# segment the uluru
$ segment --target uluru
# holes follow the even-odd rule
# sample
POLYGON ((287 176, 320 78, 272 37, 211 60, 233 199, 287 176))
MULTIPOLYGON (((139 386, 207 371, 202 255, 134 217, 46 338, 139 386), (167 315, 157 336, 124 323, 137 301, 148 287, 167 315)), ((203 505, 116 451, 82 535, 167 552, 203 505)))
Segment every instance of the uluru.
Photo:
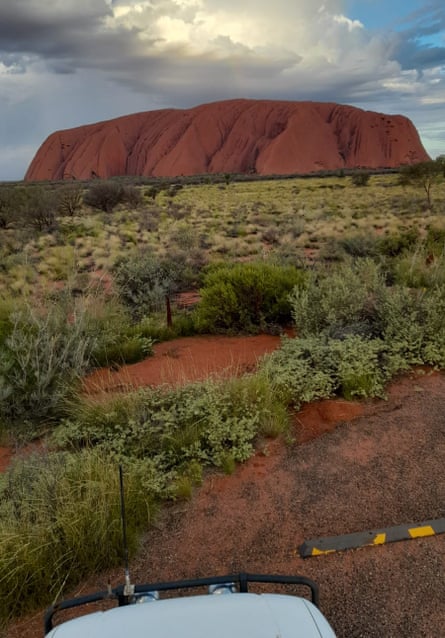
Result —
POLYGON ((314 102, 236 99, 206 104, 187 109, 167 109, 143 112, 52 133, 38 150, 25 176, 25 181, 103 178, 126 175, 167 177, 211 173, 249 173, 261 175, 280 175, 362 167, 372 169, 393 168, 430 159, 412 122, 402 115, 388 115, 339 104, 314 102))

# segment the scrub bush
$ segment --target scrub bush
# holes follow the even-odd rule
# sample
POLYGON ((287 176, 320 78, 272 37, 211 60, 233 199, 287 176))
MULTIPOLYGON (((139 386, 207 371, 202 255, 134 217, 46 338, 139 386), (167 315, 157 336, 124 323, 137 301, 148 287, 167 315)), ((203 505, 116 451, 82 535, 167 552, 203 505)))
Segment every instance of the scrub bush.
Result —
POLYGON ((359 170, 354 172, 351 176, 352 185, 362 187, 367 186, 370 179, 370 173, 366 171, 362 170, 359 170))
POLYGON ((293 318, 299 335, 304 337, 323 333, 332 336, 340 336, 352 333, 370 336, 373 334, 373 318, 374 312, 373 301, 375 292, 385 285, 379 267, 371 260, 359 260, 355 262, 340 265, 331 273, 312 273, 305 286, 297 286, 290 296, 293 318))
POLYGON ((117 205, 124 201, 124 189, 119 183, 112 181, 96 181, 87 191, 84 196, 83 201, 87 205, 107 213, 111 213, 117 205))
POLYGON ((0 421, 7 424, 28 423, 36 423, 54 419, 62 413, 65 401, 74 391, 76 382, 88 366, 89 354, 93 341, 87 330, 87 319, 85 309, 79 308, 75 311, 70 320, 63 308, 52 304, 45 312, 39 312, 27 304, 10 315, 11 326, 0 351, 0 421))
POLYGON ((76 184, 69 184, 61 187, 56 191, 57 203, 57 208, 60 215, 72 217, 81 210, 83 201, 83 191, 82 187, 76 184))
POLYGON ((428 364, 444 367, 445 363, 445 284, 431 289, 414 290, 401 286, 380 290, 376 306, 377 312, 376 323, 391 355, 393 371, 405 370, 414 365, 428 364))
POLYGON ((214 333, 233 332, 252 332, 267 331, 271 326, 288 324, 291 318, 291 306, 288 296, 294 287, 301 287, 305 279, 304 273, 293 266, 281 266, 264 262, 228 264, 211 268, 205 276, 201 296, 201 301, 196 310, 196 325, 199 330, 214 333))
POLYGON ((275 387, 275 391, 283 402, 298 407, 303 403, 340 394, 347 399, 377 396, 384 396, 384 386, 390 375, 385 364, 388 354, 384 342, 378 339, 370 339, 357 335, 350 335, 343 339, 322 338, 313 336, 301 339, 285 339, 281 349, 267 356, 262 367, 275 387))
POLYGON ((163 260, 159 260, 150 254, 140 252, 118 260, 114 268, 114 279, 120 298, 135 318, 139 319, 153 312, 160 312, 165 306, 165 299, 178 289, 181 276, 181 264, 163 260))
POLYGON ((19 217, 25 226, 30 226, 38 231, 44 231, 53 230, 56 226, 57 200, 57 196, 55 192, 38 186, 33 186, 23 191, 23 201, 19 213, 19 217))

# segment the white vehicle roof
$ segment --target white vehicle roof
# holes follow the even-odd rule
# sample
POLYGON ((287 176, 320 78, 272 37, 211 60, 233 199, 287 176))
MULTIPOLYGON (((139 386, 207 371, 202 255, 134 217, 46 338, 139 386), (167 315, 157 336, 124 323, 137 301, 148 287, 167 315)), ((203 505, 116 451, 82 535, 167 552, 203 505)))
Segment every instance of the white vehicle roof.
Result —
POLYGON ((227 595, 199 595, 174 598, 114 608, 103 612, 95 612, 58 625, 47 634, 47 638, 121 638, 125 636, 132 638, 148 637, 153 638, 335 638, 335 634, 324 617, 316 607, 306 599, 288 595, 270 594, 236 593, 227 595))

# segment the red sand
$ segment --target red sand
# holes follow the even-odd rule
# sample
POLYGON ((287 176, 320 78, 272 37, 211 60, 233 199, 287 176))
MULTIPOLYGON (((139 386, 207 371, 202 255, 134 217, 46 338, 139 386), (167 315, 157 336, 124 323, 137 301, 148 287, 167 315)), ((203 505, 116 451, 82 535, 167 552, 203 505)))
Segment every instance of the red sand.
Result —
POLYGON ((116 371, 105 369, 97 370, 86 379, 85 384, 86 391, 90 394, 105 391, 127 390, 139 386, 155 386, 163 384, 175 385, 193 381, 198 381, 213 376, 226 378, 253 370, 262 356, 275 350, 280 344, 280 337, 268 335, 237 337, 214 336, 188 337, 161 343, 154 346, 154 356, 135 364, 124 366, 116 371))

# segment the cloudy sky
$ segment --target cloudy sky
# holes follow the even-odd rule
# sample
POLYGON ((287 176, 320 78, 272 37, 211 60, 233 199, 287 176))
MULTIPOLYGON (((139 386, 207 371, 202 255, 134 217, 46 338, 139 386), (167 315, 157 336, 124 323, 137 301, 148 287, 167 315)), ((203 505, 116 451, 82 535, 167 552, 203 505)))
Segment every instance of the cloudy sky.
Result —
POLYGON ((365 109, 408 115, 417 127, 427 150, 433 158, 445 151, 445 0, 0 0, 0 180, 21 179, 38 147, 51 132, 138 111, 170 107, 189 107, 205 102, 236 97, 332 101, 354 105, 365 109))

